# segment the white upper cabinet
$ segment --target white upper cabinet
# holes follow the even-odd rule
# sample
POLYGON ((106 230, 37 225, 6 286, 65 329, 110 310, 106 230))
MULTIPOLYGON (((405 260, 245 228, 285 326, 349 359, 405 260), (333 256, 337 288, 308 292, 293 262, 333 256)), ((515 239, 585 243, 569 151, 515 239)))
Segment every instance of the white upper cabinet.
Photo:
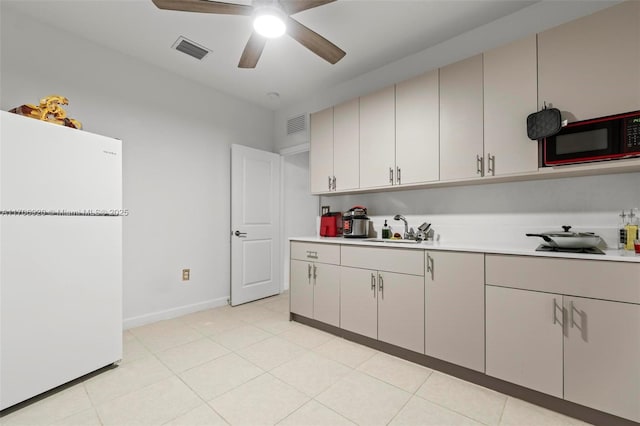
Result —
POLYGON ((446 180, 467 179, 482 176, 483 152, 483 70, 482 55, 478 55, 447 66, 440 69, 440 180, 446 180))
POLYGON ((538 171, 538 143, 527 138, 526 117, 537 110, 537 59, 536 36, 534 35, 504 46, 484 53, 484 142, 485 176, 489 176, 538 171))
POLYGON ((310 119, 310 187, 312 193, 323 193, 331 191, 334 173, 333 172, 333 107, 311 114, 310 119))
POLYGON ((640 1, 628 1, 602 11, 543 32, 538 35, 539 73, 539 104, 546 103, 561 110, 564 118, 571 122, 636 110, 640 109, 640 1))
MULTIPOLYGON (((400 185, 426 186, 437 182, 454 185, 486 177, 500 177, 502 181, 527 177, 534 179, 546 176, 539 168, 538 143, 527 138, 526 117, 541 108, 543 104, 560 109, 569 122, 640 110, 640 1, 629 0, 596 13, 466 59, 314 114, 311 118, 311 187, 313 193, 379 189, 400 185)), ((611 162, 605 164, 581 166, 584 172, 591 174, 607 173, 621 163, 611 162)), ((570 168, 564 171, 552 170, 560 176, 571 174, 570 168)), ((636 163, 630 164, 634 172, 639 167, 636 163)))
POLYGON ((333 164, 335 180, 335 188, 331 188, 336 191, 359 188, 359 164, 357 160, 359 156, 359 141, 360 137, 359 120, 359 97, 334 107, 334 115, 333 164))
POLYGON ((396 174, 395 178, 397 184, 407 184, 437 181, 439 177, 439 72, 437 69, 396 85, 396 137, 395 146, 396 174))
POLYGON ((360 98, 360 188, 368 188, 390 186, 394 183, 395 165, 395 86, 391 86, 376 92, 360 98))

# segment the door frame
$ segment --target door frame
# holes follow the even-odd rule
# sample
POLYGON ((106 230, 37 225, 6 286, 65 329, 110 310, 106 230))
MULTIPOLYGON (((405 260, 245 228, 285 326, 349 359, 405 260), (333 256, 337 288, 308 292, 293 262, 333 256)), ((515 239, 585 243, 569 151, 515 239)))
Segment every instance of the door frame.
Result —
MULTIPOLYGON (((280 219, 280 236, 282 244, 280 250, 283 262, 282 262, 281 278, 281 292, 289 289, 288 285, 290 269, 290 260, 288 255, 287 257, 287 250, 289 242, 285 230, 285 217, 284 213, 287 206, 285 206, 285 198, 284 196, 286 183, 284 177, 285 168, 283 163, 286 161, 286 157, 304 153, 310 153, 310 143, 305 143, 281 149, 279 152, 281 156, 281 196, 280 205, 282 213, 280 219)), ((320 204, 320 198, 318 195, 317 200, 317 212, 319 212, 320 204)), ((310 192, 310 185, 309 187, 309 194, 310 192)))

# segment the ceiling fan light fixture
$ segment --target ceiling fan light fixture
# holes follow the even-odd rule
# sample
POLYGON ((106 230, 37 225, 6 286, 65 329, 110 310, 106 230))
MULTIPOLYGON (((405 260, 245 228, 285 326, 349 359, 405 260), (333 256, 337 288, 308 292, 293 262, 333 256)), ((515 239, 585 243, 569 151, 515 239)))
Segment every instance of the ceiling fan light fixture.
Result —
POLYGON ((279 9, 275 7, 264 7, 260 8, 257 8, 255 14, 253 24, 254 30, 259 34, 267 38, 277 38, 283 35, 286 31, 285 18, 285 14, 279 9))

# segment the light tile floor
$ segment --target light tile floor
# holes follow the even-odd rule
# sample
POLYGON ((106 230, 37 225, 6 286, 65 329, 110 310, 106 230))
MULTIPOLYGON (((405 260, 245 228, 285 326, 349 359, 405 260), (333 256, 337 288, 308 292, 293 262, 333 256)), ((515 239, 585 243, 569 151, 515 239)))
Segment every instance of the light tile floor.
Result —
POLYGON ((517 426, 566 425, 586 425, 579 421, 496 392, 394 357, 288 320, 288 293, 280 295, 237 307, 222 307, 132 329, 124 333, 124 358, 119 367, 89 378, 4 416, 0 421, 3 426, 20 425, 119 425, 294 425, 298 426, 335 425, 513 425, 517 426))

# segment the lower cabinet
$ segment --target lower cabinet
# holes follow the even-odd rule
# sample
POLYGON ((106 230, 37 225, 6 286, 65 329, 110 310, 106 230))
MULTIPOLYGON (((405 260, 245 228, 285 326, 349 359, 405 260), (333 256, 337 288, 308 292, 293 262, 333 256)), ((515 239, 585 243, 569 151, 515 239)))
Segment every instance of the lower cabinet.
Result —
POLYGON ((290 311, 309 318, 313 318, 313 305, 314 289, 312 279, 312 269, 313 263, 311 262, 290 259, 290 311))
POLYGON ((546 293, 500 287, 486 286, 486 374, 551 395, 563 398, 563 321, 562 296, 546 293))
POLYGON ((449 252, 445 251, 426 251, 425 256, 426 273, 425 278, 425 354, 437 358, 481 372, 485 372, 485 342, 484 253, 449 252))
POLYGON ((371 338, 481 372, 509 382, 640 423, 640 263, 425 250, 291 242, 290 296, 291 312, 371 338))
POLYGON ((340 291, 340 328, 375 339, 377 338, 377 287, 375 279, 376 271, 340 266, 340 280, 341 284, 340 291))
POLYGON ((486 322, 487 374, 508 381, 586 406, 638 422, 640 416, 640 305, 509 288, 486 286, 486 322))
POLYGON ((291 242, 290 274, 290 312, 320 321, 339 327, 340 319, 340 292, 339 269, 340 249, 339 245, 315 243, 291 242))
POLYGON ((420 276, 342 266, 340 271, 341 293, 341 328, 372 338, 421 353, 424 351, 424 277, 420 276))
POLYGON ((568 316, 564 341, 564 399, 636 421, 640 423, 640 305, 576 297, 563 296, 564 308, 568 316))
POLYGON ((386 272, 378 272, 378 339, 385 342, 424 354, 424 277, 412 275, 386 272))
POLYGON ((296 260, 291 260, 290 274, 291 278, 290 294, 291 312, 338 327, 340 323, 340 281, 339 266, 296 260))

